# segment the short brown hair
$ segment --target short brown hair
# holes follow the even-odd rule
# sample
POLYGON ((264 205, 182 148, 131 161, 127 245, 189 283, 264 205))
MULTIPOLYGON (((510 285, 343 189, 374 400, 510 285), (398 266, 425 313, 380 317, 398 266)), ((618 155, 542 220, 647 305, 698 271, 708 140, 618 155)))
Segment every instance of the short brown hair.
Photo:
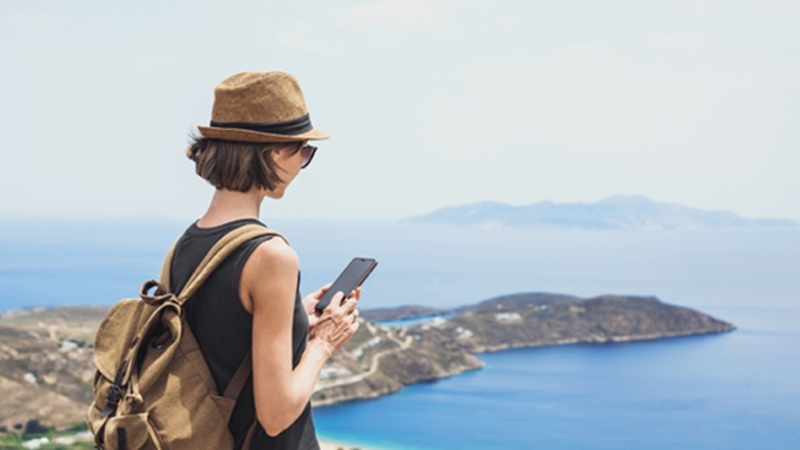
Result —
MULTIPOLYGON (((192 136, 192 141, 186 151, 187 157, 195 162, 196 173, 218 189, 224 189, 242 192, 246 192, 255 187, 263 189, 273 189, 282 181, 277 172, 277 168, 270 154, 277 149, 300 143, 256 143, 221 140, 192 136)), ((294 152, 299 151, 299 144, 294 152)))

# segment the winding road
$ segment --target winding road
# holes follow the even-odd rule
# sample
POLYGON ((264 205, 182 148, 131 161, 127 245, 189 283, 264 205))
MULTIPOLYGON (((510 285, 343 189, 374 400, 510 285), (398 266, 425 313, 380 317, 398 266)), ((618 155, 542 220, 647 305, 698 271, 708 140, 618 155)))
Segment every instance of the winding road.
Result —
MULTIPOLYGON (((356 383, 361 381, 377 372, 380 359, 385 356, 392 353, 404 350, 409 348, 413 340, 409 335, 402 341, 395 335, 393 331, 388 331, 386 337, 399 345, 399 347, 380 351, 372 355, 370 362, 370 370, 347 377, 334 380, 330 382, 321 382, 316 385, 316 390, 328 389, 334 387, 356 383)), ((375 327, 366 321, 366 326, 373 335, 376 335, 375 327)))

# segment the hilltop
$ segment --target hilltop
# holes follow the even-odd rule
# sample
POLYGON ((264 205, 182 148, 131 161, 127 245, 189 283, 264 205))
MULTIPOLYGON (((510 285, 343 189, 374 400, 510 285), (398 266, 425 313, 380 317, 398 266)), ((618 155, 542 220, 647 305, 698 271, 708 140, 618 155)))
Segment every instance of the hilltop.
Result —
MULTIPOLYGON (((441 378, 484 367, 477 354, 513 347, 579 343, 610 343, 732 331, 733 325, 693 310, 666 304, 653 297, 605 296, 587 299, 555 294, 524 293, 499 297, 448 311, 417 307, 406 307, 363 313, 367 317, 379 315, 386 319, 417 317, 436 314, 435 318, 409 326, 391 327, 365 319, 357 334, 325 367, 312 399, 315 406, 384 395, 416 382, 441 378)), ((81 422, 90 399, 89 386, 94 374, 92 355, 94 333, 107 307, 59 307, 11 311, 0 314, 0 398, 4 399, 0 417, 0 432, 20 431, 33 424, 64 429, 81 422)))
POLYGON ((428 214, 405 219, 409 222, 448 225, 491 227, 503 226, 528 228, 585 229, 600 230, 730 228, 799 228, 800 224, 789 220, 777 219, 747 219, 728 211, 707 211, 675 204, 654 201, 646 197, 637 195, 617 195, 592 203, 557 203, 545 201, 525 206, 516 206, 495 202, 483 202, 439 209, 428 214))

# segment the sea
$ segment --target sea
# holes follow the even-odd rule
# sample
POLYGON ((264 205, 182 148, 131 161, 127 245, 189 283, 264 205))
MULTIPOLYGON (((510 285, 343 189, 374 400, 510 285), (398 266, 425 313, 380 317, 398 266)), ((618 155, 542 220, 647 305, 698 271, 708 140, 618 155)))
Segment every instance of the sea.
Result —
MULTIPOLYGON (((306 292, 333 279, 353 255, 378 258, 379 266, 365 284, 361 309, 414 304, 446 309, 510 293, 541 292, 569 294, 587 298, 602 294, 653 295, 668 303, 689 307, 733 323, 737 330, 724 334, 619 344, 567 345, 509 350, 479 355, 487 367, 441 380, 409 386, 390 396, 314 409, 319 436, 368 448, 423 450, 444 449, 800 449, 800 229, 596 230, 533 230, 498 228, 467 228, 386 222, 303 221, 278 221, 268 224, 286 235, 300 256, 302 271, 301 289, 306 292)), ((0 219, 0 310, 59 305, 109 305, 120 298, 135 296, 142 281, 156 277, 165 250, 187 224, 177 222, 105 219, 84 223, 74 219, 0 219)))

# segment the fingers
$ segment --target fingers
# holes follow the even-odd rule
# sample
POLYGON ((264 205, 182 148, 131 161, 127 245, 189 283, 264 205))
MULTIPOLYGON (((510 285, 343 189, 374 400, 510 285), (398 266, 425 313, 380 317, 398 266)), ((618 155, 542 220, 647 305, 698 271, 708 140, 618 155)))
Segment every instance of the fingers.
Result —
MULTIPOLYGON (((345 298, 344 293, 340 291, 335 293, 332 298, 331 302, 325 309, 319 317, 311 334, 311 339, 327 341, 336 351, 340 348, 356 333, 360 326, 360 322, 358 320, 360 313, 356 307, 361 293, 360 288, 351 292, 349 296, 345 298)), ((329 289, 331 285, 327 285, 323 289, 329 289)))
POLYGON ((347 324, 356 322, 359 316, 359 312, 356 308, 358 302, 353 296, 343 300, 344 296, 342 292, 337 292, 332 298, 331 303, 325 309, 319 318, 320 321, 324 319, 332 319, 334 323, 342 323, 347 324))
MULTIPOLYGON (((326 309, 332 306, 347 306, 348 302, 352 300, 354 304, 359 301, 361 296, 361 288, 359 287, 355 289, 345 298, 344 293, 341 291, 335 293, 326 309)), ((332 283, 328 283, 317 291, 310 295, 314 296, 318 300, 331 288, 332 283)))
POLYGON ((334 294, 331 300, 330 304, 325 308, 326 310, 331 309, 332 312, 336 309, 343 308, 347 314, 352 311, 355 307, 358 302, 358 298, 354 296, 350 296, 345 299, 343 291, 339 291, 334 294))
POLYGON ((334 352, 343 346, 356 332, 361 324, 358 321, 358 315, 356 311, 348 312, 342 307, 337 308, 326 308, 326 309, 311 333, 310 340, 320 340, 329 344, 334 352))
POLYGON ((327 283, 311 294, 313 296, 318 300, 329 290, 332 285, 332 283, 327 283))
POLYGON ((348 340, 354 335, 360 326, 360 322, 358 321, 359 313, 357 309, 347 316, 346 316, 349 320, 349 327, 348 340))
POLYGON ((332 312, 340 308, 343 302, 344 294, 340 291, 335 293, 331 300, 330 304, 325 308, 326 311, 330 310, 332 312))
POLYGON ((362 288, 358 287, 352 291, 349 296, 354 298, 357 300, 359 300, 361 295, 361 289, 362 288))
POLYGON ((347 297, 349 298, 345 299, 341 306, 344 310, 346 314, 349 314, 356 310, 356 308, 358 301, 359 300, 354 297, 347 297))

